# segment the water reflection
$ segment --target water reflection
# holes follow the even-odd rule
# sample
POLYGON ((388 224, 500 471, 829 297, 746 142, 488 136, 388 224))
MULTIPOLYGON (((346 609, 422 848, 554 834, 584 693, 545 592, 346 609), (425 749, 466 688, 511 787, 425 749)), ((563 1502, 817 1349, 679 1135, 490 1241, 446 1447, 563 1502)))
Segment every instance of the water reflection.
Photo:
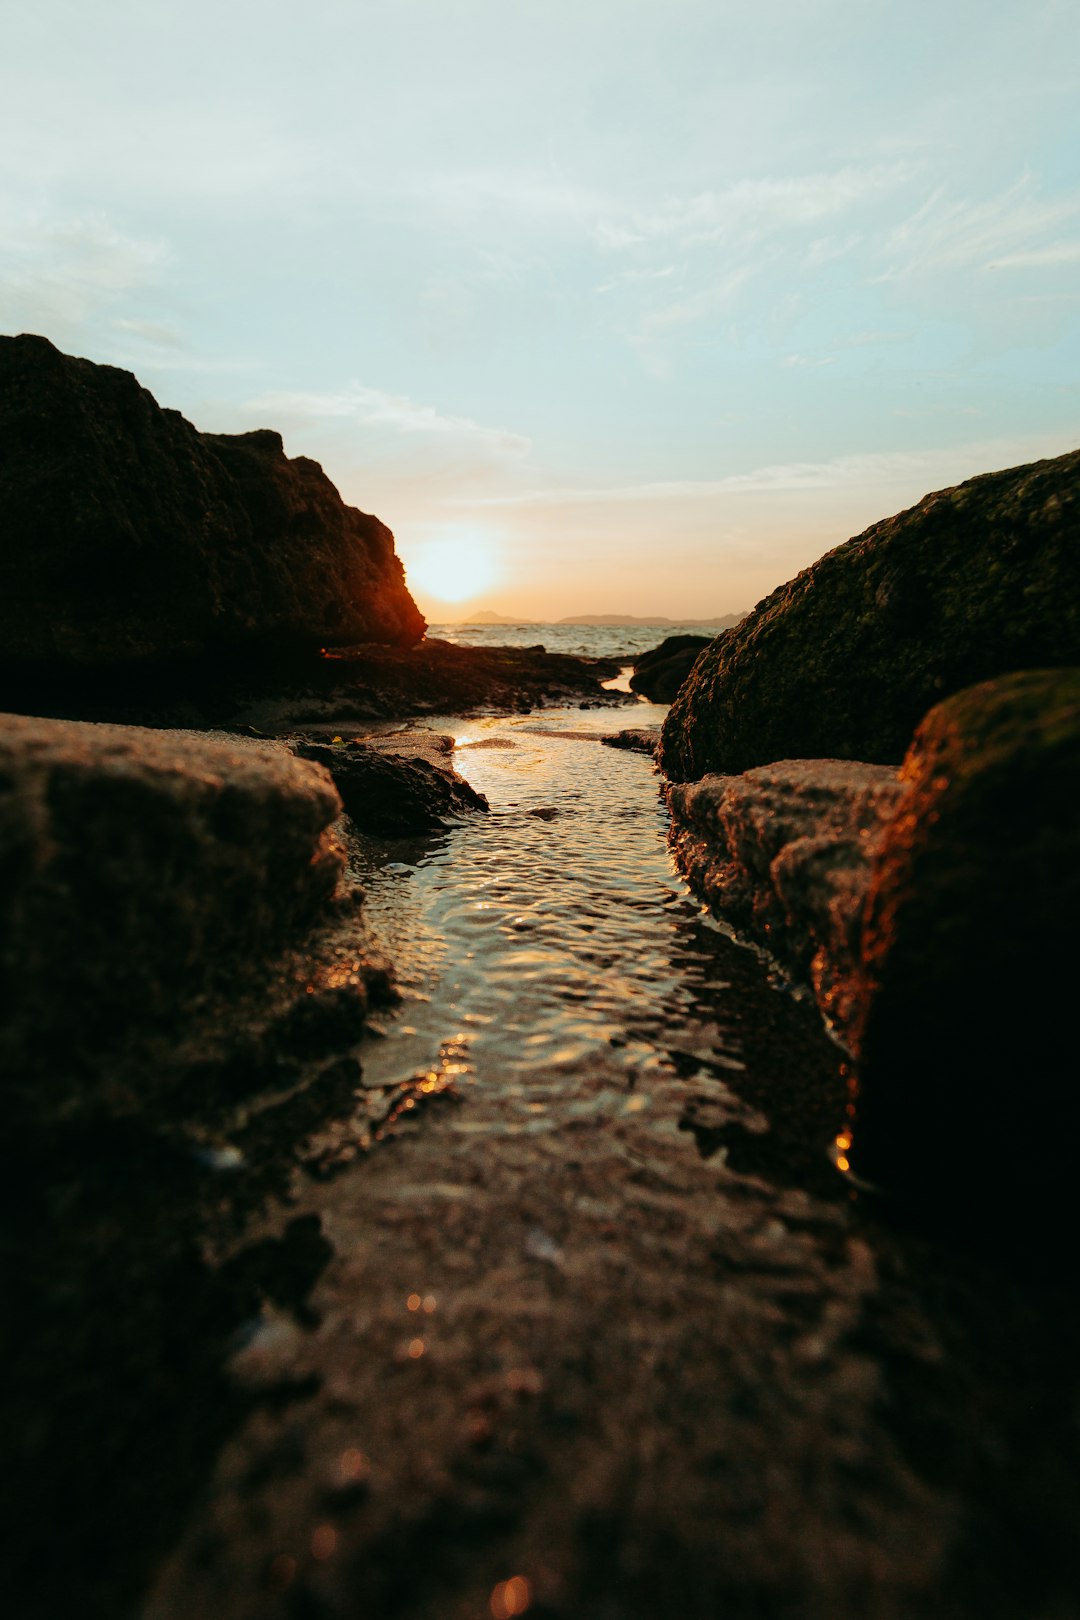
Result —
MULTIPOLYGON (((445 1076, 447 1029, 457 1030, 465 1060, 458 1071, 501 1105, 481 1119, 462 1112, 451 1127, 463 1135, 542 1135, 582 1119, 636 1117, 641 1128, 669 1134, 675 1126, 671 1108, 653 1109, 654 1095, 678 1081, 680 1100, 690 1078, 694 1083, 689 1124, 702 1152, 715 1152, 722 1127, 736 1124, 750 1134, 764 1130, 764 1121, 730 1087, 746 1066, 738 1009, 717 1011, 731 982, 716 965, 716 946, 666 853, 666 816, 651 763, 645 756, 599 746, 597 734, 612 730, 612 715, 575 710, 532 717, 431 723, 459 740, 454 764, 490 802, 491 814, 473 817, 420 846, 364 844, 358 858, 370 926, 395 963, 406 1000, 405 1016, 364 1053, 364 1086, 387 1091, 414 1083, 437 1050, 445 1076)), ((652 706, 640 705, 633 719, 653 724, 652 706)))

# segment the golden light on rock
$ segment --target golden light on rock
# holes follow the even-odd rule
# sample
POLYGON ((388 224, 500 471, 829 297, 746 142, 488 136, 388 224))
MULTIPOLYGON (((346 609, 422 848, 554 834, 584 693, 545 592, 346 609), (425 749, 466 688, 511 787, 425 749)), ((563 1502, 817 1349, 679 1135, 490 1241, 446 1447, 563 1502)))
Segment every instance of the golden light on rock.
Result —
POLYGON ((286 1554, 279 1554, 272 1562, 270 1568, 270 1576, 272 1584, 279 1590, 285 1590, 290 1586, 296 1574, 297 1566, 296 1559, 286 1554))
POLYGON ((493 1589, 490 1600, 490 1609, 493 1620, 510 1620, 527 1612, 531 1602, 531 1590, 528 1580, 519 1575, 500 1583, 493 1589))
POLYGON ((363 1452, 356 1448, 348 1448, 342 1454, 339 1461, 339 1468, 342 1479, 347 1482, 356 1482, 366 1478, 370 1470, 369 1463, 363 1452))
POLYGON ((328 1524, 317 1526, 312 1535, 311 1542, 311 1554, 318 1561, 325 1561, 332 1557, 337 1547, 337 1532, 335 1528, 328 1524))

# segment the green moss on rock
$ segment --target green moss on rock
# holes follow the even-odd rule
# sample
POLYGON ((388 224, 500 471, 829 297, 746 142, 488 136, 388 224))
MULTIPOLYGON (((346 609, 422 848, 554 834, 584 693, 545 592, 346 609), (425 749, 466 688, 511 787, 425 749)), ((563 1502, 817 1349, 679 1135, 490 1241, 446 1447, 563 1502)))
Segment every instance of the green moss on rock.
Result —
POLYGON ((736 773, 784 758, 829 757, 898 764, 918 722, 931 706, 968 685, 1018 670, 1080 663, 1080 456, 1079 452, 978 478, 926 497, 916 507, 883 521, 831 552, 775 592, 701 656, 668 715, 661 744, 661 765, 672 780, 695 780, 710 772, 736 773))

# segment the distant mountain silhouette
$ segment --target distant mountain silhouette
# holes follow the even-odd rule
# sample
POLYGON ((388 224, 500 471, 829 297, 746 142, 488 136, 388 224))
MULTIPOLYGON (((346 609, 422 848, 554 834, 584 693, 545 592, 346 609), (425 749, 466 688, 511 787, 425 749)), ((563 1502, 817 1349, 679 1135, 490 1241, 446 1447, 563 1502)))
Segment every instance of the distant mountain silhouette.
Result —
POLYGON ((561 618, 557 623, 572 625, 599 625, 614 626, 647 625, 665 626, 678 625, 698 625, 716 628, 729 628, 745 617, 745 613, 735 613, 710 618, 676 619, 658 615, 652 615, 647 617, 613 614, 587 614, 561 618))
POLYGON ((504 615, 489 609, 481 609, 453 622, 465 625, 527 624, 556 623, 561 625, 604 626, 628 626, 643 625, 661 627, 674 626, 678 627, 695 626, 717 629, 729 628, 740 622, 747 615, 742 612, 707 618, 684 618, 674 619, 660 615, 636 616, 617 614, 586 614, 564 617, 556 621, 539 620, 520 615, 504 615))
POLYGON ((471 614, 456 622, 463 624, 512 624, 538 622, 519 617, 502 615, 492 610, 484 609, 471 614))

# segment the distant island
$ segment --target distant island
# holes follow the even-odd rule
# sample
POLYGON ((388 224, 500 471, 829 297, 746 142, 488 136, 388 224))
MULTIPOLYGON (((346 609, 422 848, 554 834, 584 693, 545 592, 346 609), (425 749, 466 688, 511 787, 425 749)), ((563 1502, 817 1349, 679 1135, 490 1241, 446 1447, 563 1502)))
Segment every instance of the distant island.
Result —
POLYGON ((567 625, 594 625, 617 626, 654 625, 663 627, 697 625, 716 628, 729 628, 737 624, 746 616, 745 611, 709 618, 702 617, 675 619, 659 615, 643 617, 617 614, 588 614, 564 617, 555 622, 567 625))
POLYGON ((642 617, 620 614, 586 614, 563 617, 556 621, 543 621, 501 614, 489 609, 482 609, 455 622, 464 625, 554 623, 566 625, 634 626, 639 625, 654 625, 659 627, 680 626, 699 626, 722 629, 734 626, 746 616, 745 611, 708 618, 701 617, 677 619, 659 615, 642 617))

